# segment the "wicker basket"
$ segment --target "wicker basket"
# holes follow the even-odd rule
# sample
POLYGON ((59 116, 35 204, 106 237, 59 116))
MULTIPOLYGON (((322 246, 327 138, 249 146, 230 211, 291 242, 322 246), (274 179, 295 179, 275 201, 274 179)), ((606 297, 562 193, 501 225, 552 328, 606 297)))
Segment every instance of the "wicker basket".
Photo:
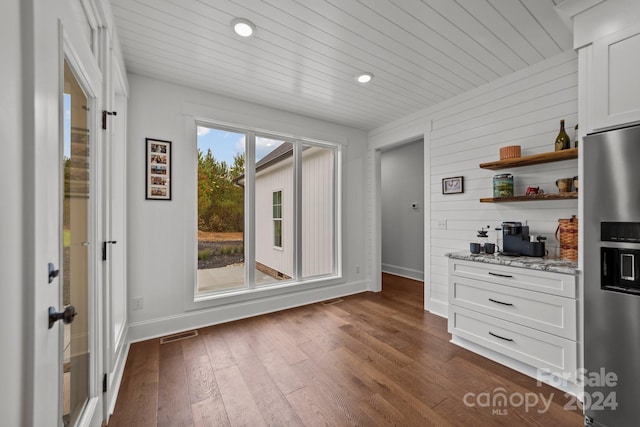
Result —
POLYGON ((517 158, 521 156, 521 146, 519 145, 515 145, 511 146, 507 146, 499 148, 500 156, 500 160, 503 160, 513 158, 517 158))
POLYGON ((559 223, 555 235, 560 244, 560 259, 572 261, 577 261, 578 257, 578 218, 574 215, 569 219, 558 219, 559 223))

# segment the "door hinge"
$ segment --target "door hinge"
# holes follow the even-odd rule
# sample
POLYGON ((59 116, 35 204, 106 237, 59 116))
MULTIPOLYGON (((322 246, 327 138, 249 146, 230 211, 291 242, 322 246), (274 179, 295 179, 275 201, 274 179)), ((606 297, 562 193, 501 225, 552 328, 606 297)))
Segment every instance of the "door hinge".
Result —
POLYGON ((107 129, 107 116, 109 115, 116 116, 117 114, 117 112, 113 111, 109 111, 103 110, 102 115, 102 129, 105 130, 107 129))
POLYGON ((103 393, 106 393, 107 391, 107 374, 105 373, 103 377, 103 393))
POLYGON ((104 241, 102 245, 102 260, 105 261, 107 260, 107 245, 110 244, 115 244, 118 242, 113 240, 112 240, 110 241, 104 241))

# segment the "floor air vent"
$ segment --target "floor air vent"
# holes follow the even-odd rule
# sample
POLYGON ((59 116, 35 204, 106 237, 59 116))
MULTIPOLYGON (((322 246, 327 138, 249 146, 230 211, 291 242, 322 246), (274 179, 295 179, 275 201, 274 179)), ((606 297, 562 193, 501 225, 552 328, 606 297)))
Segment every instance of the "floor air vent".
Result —
POLYGON ((186 339, 191 338, 198 336, 198 334, 197 330, 190 330, 192 331, 188 331, 163 337, 160 340, 160 344, 164 344, 173 342, 186 339))
POLYGON ((338 303, 343 302, 343 299, 339 298, 334 298, 336 299, 327 300, 322 302, 323 305, 330 305, 338 303))

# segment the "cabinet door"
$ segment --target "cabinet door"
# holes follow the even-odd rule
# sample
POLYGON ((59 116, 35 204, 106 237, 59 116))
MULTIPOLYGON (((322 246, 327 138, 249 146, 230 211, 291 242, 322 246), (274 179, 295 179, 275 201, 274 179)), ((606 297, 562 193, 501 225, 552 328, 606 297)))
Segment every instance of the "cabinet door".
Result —
POLYGON ((594 73, 593 77, 594 91, 594 129, 607 128, 640 121, 640 80, 638 76, 640 69, 640 25, 635 25, 605 37, 594 42, 593 49, 594 53, 593 64, 594 73))

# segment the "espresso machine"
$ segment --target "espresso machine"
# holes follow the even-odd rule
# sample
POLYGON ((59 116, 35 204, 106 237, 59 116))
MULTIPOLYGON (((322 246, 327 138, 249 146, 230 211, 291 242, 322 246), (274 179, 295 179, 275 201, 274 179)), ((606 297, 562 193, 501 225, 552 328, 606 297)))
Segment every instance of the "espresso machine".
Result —
POLYGON ((538 236, 536 241, 530 241, 529 230, 529 226, 523 226, 521 222, 502 222, 503 239, 502 244, 503 245, 501 254, 508 256, 522 256, 543 257, 545 254, 545 237, 538 236))

